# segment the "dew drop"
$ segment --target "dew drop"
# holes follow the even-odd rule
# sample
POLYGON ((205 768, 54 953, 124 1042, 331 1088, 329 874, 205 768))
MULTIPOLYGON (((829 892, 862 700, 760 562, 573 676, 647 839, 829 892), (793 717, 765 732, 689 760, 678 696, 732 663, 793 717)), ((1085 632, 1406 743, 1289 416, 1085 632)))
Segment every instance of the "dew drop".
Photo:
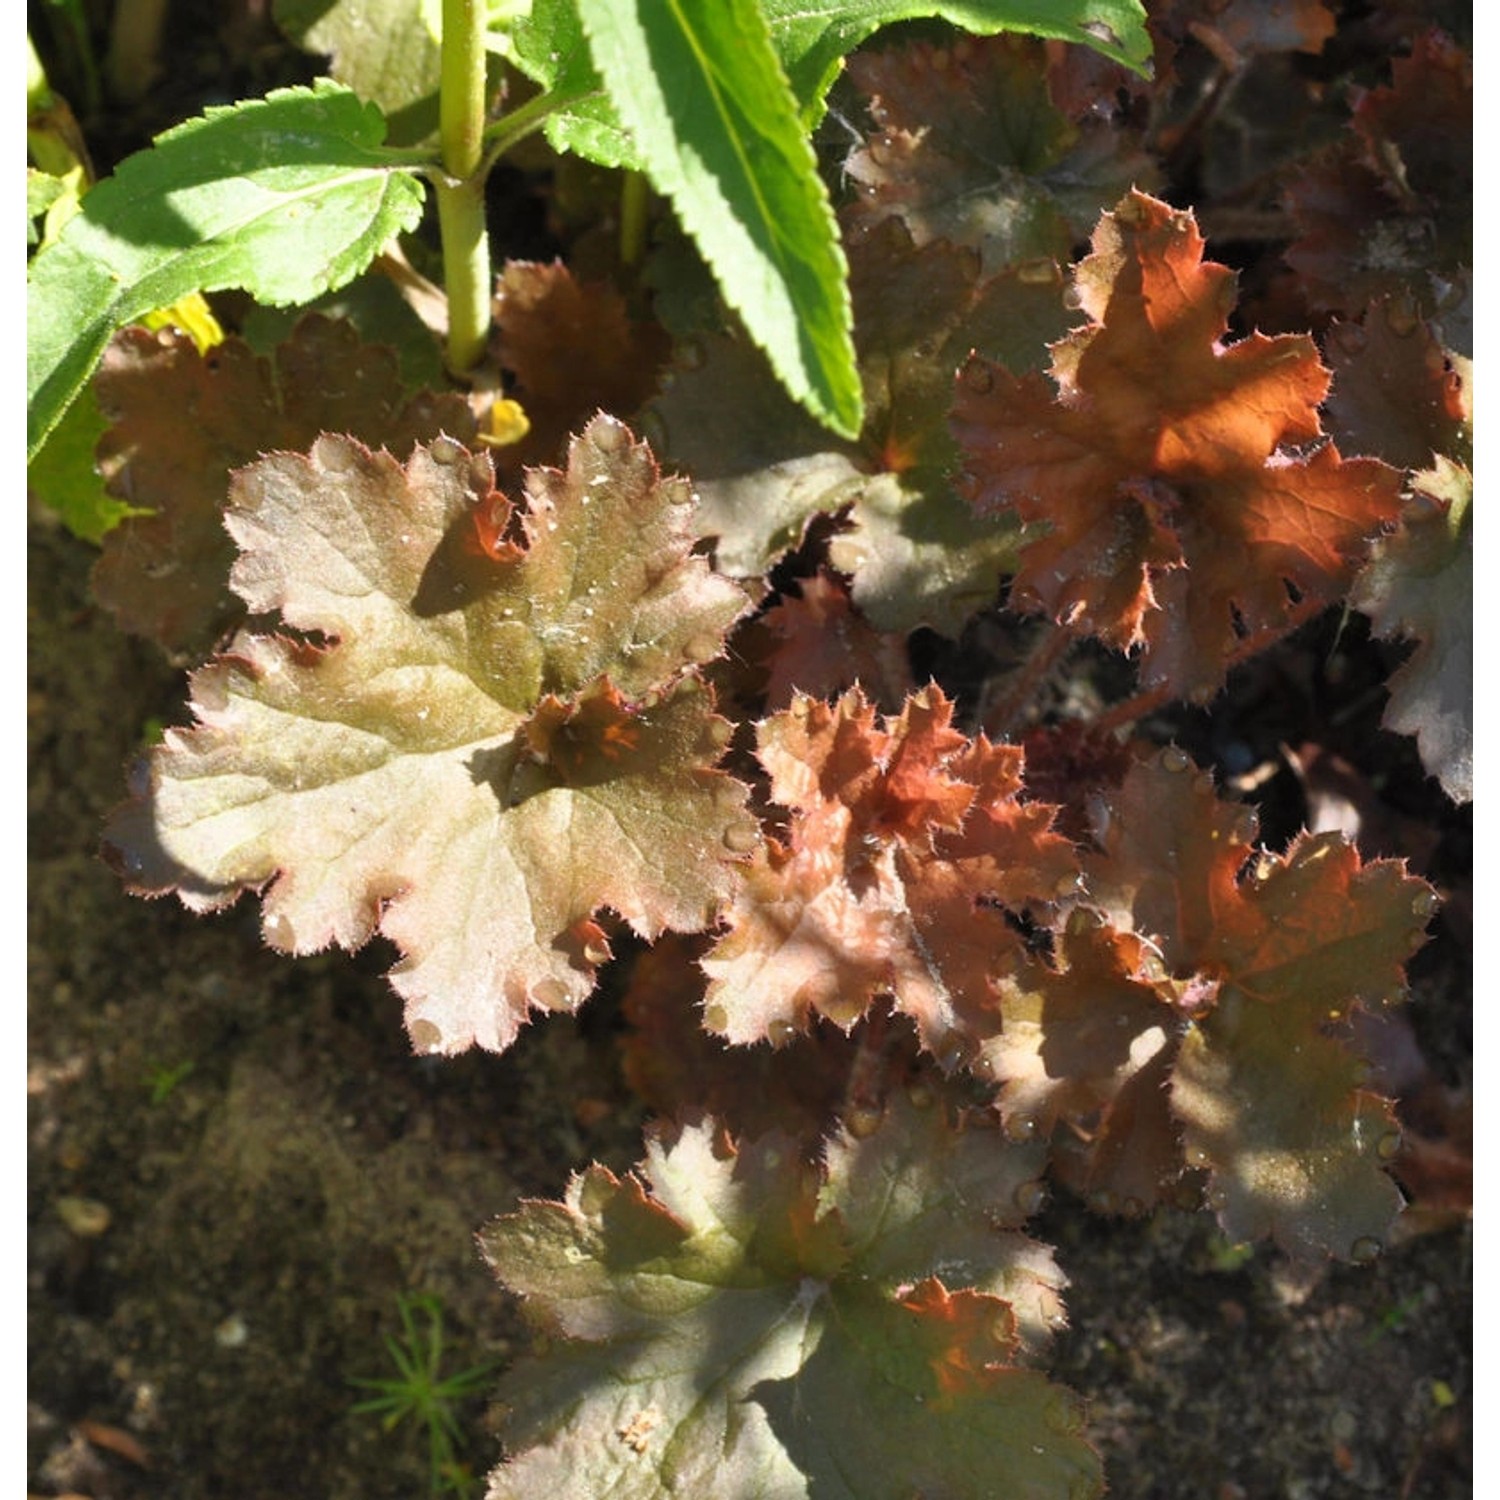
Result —
POLYGON ((1037 1134, 1037 1122, 1033 1117, 1020 1114, 1011 1114, 1004 1117, 1003 1128, 1006 1137, 1014 1142, 1021 1143, 1033 1140, 1037 1134))
POLYGON ((611 952, 608 946, 602 943, 594 942, 586 942, 583 947, 582 952, 584 958, 589 964, 600 965, 608 961, 611 956, 611 952))
POLYGON ((703 1023, 706 1030, 717 1035, 722 1035, 727 1032, 729 1024, 729 1018, 725 1007, 718 1003, 712 1003, 705 1007, 703 1015, 703 1023))
POLYGON ((465 456, 463 448, 454 440, 445 436, 440 436, 431 443, 429 450, 432 461, 440 465, 449 466, 456 464, 465 456))
POLYGON ((1178 746, 1170 745, 1163 750, 1160 757, 1160 763, 1165 770, 1175 773, 1180 773, 1187 770, 1192 763, 1187 753, 1178 746))
POLYGON ((1258 836, 1259 830, 1259 818, 1254 809, 1245 808, 1237 815, 1232 830, 1232 838, 1237 844, 1252 845, 1258 836))
POLYGON ((1363 1264, 1371 1263, 1381 1255, 1384 1246, 1377 1238, 1366 1236, 1356 1240, 1350 1248, 1349 1256, 1352 1261, 1363 1264))
POLYGON ((1070 311, 1079 310, 1083 305, 1083 294, 1076 284, 1070 283, 1063 291, 1060 299, 1064 307, 1070 311))
POLYGON ((978 360, 974 360, 965 365, 962 375, 963 381, 967 388, 980 395, 987 394, 993 389, 994 379, 993 372, 988 365, 978 360))
POLYGON ((443 1043, 442 1031, 431 1021, 419 1018, 411 1022, 408 1028, 409 1036, 414 1050, 419 1053, 432 1054, 441 1052, 443 1043))
POLYGON ((883 1118, 883 1111, 877 1108, 856 1106, 847 1113, 844 1122, 848 1133, 857 1140, 869 1139, 879 1127, 883 1118))
POLYGON ((1414 897, 1411 908, 1414 916, 1424 921, 1430 920, 1437 912, 1441 904, 1440 899, 1436 892, 1430 889, 1424 889, 1414 897))
POLYGON ((1054 888, 1054 894, 1057 899, 1067 899, 1081 893, 1084 887, 1082 872, 1072 871, 1064 874, 1057 882, 1054 888))
POLYGON ((767 1027, 767 1036, 772 1046, 778 1049, 787 1045, 796 1037, 796 1027, 792 1022, 783 1018, 779 1018, 770 1022, 767 1027))
POLYGON ((1384 1161, 1391 1161, 1401 1150, 1402 1139, 1400 1131, 1392 1130, 1383 1134, 1377 1142, 1376 1153, 1379 1158, 1384 1161))
POLYGON ((1201 771, 1194 776, 1193 781, 1194 788, 1199 792, 1205 795, 1212 795, 1215 791, 1215 783, 1211 772, 1201 771))
POLYGON ((1028 1215, 1038 1212, 1045 1200, 1045 1187, 1040 1181, 1032 1180, 1020 1184, 1013 1193, 1013 1200, 1017 1208, 1028 1215))
POLYGON ((727 828, 722 837, 723 845, 734 854, 749 854, 758 848, 761 842, 760 828, 755 823, 737 823, 727 828))
POLYGON ((263 938, 269 946, 281 952, 290 953, 295 952, 296 942, 295 933, 291 922, 285 915, 277 913, 265 916, 263 927, 263 938))
POLYGON ((591 423, 588 431, 594 446, 601 453, 612 455, 622 452, 627 445, 628 439, 625 428, 613 419, 602 417, 591 423))
POLYGON ((328 473, 345 473, 355 469, 357 460, 354 453, 346 443, 329 438, 318 443, 316 452, 319 468, 328 473))
POLYGON ((1228 1194, 1223 1188, 1215 1186, 1204 1193, 1204 1202, 1209 1209, 1215 1212, 1221 1212, 1228 1206, 1228 1194))
POLYGON ((540 981, 531 988, 530 997, 532 1003, 544 1009, 555 1010, 566 1007, 570 998, 568 988, 564 982, 556 978, 549 978, 540 981))
POLYGON ((951 1073, 966 1065, 978 1052, 978 1047, 974 1039, 958 1032, 953 1032, 938 1041, 933 1050, 939 1065, 946 1073, 951 1073))

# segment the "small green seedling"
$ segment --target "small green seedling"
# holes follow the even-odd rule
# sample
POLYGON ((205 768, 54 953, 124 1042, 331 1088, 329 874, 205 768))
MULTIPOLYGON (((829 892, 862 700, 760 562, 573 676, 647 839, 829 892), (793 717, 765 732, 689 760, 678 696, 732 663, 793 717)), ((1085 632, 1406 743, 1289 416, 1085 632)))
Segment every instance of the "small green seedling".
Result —
POLYGON ((440 1301, 429 1293, 398 1297, 398 1310, 402 1325, 401 1337, 386 1336, 384 1342, 398 1375, 351 1379, 351 1384, 376 1393, 354 1405, 353 1412, 380 1416, 383 1429, 389 1433, 408 1417, 427 1432, 431 1493, 469 1495, 477 1481, 471 1470, 457 1455, 462 1439, 455 1406, 480 1392, 497 1364, 490 1362, 443 1376, 443 1316, 440 1301))
POLYGON ((184 1059, 172 1064, 155 1064, 149 1071, 145 1080, 151 1104, 159 1105, 165 1102, 175 1091, 180 1083, 194 1071, 195 1063, 190 1059, 184 1059))

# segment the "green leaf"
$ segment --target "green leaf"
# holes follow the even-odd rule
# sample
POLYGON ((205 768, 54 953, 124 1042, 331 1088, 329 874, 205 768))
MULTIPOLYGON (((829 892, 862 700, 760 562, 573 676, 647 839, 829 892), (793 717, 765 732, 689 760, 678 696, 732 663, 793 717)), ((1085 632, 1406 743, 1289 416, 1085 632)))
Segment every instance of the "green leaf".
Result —
POLYGON ((73 534, 86 541, 99 543, 105 535, 129 517, 150 513, 109 495, 95 465, 95 449, 107 426, 93 392, 87 389, 66 413, 28 465, 28 487, 32 494, 56 513, 73 534))
POLYGON ((938 1106, 922 1110, 894 1100, 883 1122, 857 1138, 842 1132, 829 1143, 825 1167, 812 1168, 786 1138, 773 1135, 732 1151, 708 1122, 688 1126, 674 1144, 652 1143, 639 1174, 619 1179, 598 1165, 573 1178, 563 1203, 529 1203, 483 1232, 480 1245, 503 1282, 526 1297, 533 1316, 558 1337, 545 1354, 516 1366, 501 1384, 511 1459, 491 1475, 490 1496, 593 1495, 649 1500, 668 1494, 847 1500, 908 1500, 913 1495, 1025 1495, 1041 1500, 1083 1500, 1102 1491, 1098 1459, 1082 1437, 1081 1409, 1071 1394, 1016 1363, 1023 1317, 1043 1303, 1060 1322, 1056 1293, 1061 1280, 1048 1252, 1015 1230, 1034 1199, 1041 1149, 1009 1144, 995 1132, 954 1130, 938 1106))
POLYGON ((320 80, 316 87, 281 90, 250 104, 215 109, 166 133, 90 191, 60 237, 33 260, 28 287, 28 457, 34 454, 89 376, 114 329, 192 292, 236 287, 271 305, 307 302, 357 276, 393 234, 416 225, 424 194, 409 157, 381 147, 385 128, 380 112, 342 87, 320 80))
POLYGON ((880 28, 895 22, 919 18, 941 18, 964 30, 984 36, 1007 30, 1083 44, 1139 72, 1145 72, 1153 51, 1139 0, 762 0, 779 56, 809 126, 822 118, 824 98, 840 67, 841 59, 880 28))
POLYGON ((579 8, 596 64, 657 188, 669 197, 755 341, 763 348, 788 392, 826 425, 848 438, 857 435, 862 421, 862 399, 854 352, 845 266, 835 220, 793 97, 779 66, 765 22, 753 0, 682 0, 632 7, 605 0, 581 0, 579 8))
MULTIPOLYGON (((811 128, 823 116, 825 96, 839 70, 841 59, 881 27, 912 18, 937 17, 984 36, 1008 30, 1083 44, 1142 73, 1148 69, 1152 49, 1139 0, 761 0, 774 49, 793 92, 804 128, 811 128)), ((515 61, 527 75, 568 104, 548 118, 547 136, 557 150, 571 150, 608 166, 642 166, 584 46, 575 0, 536 0, 529 16, 515 23, 515 61)))
POLYGON ((331 59, 330 76, 383 110, 392 143, 413 144, 435 133, 438 125, 437 97, 440 71, 440 23, 435 31, 424 0, 286 0, 273 0, 275 22, 299 46, 309 52, 327 54, 331 59))

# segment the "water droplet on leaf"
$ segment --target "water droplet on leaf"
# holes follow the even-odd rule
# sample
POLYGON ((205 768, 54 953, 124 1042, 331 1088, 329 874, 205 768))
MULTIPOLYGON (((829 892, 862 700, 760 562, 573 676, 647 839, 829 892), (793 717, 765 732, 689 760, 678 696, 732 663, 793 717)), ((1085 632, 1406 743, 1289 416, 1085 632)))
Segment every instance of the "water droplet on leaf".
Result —
POLYGON ((1377 1259, 1383 1251, 1383 1245, 1377 1238, 1366 1236, 1356 1240, 1351 1247, 1349 1254, 1351 1260, 1357 1263, 1367 1264, 1377 1259))
POLYGON ((318 466, 326 474, 348 474, 360 461, 346 440, 331 438, 325 438, 315 446, 314 452, 318 466))
POLYGON ((1025 1214, 1029 1215, 1039 1211, 1045 1199, 1045 1187, 1040 1181, 1032 1180, 1020 1184, 1013 1193, 1013 1199, 1017 1207, 1025 1214))
POLYGON ((751 823, 738 823, 730 826, 723 834, 723 845, 734 854, 749 854, 759 847, 761 840, 759 825, 751 823))
POLYGON ((992 369, 982 361, 972 360, 964 367, 962 378, 967 388, 978 394, 987 394, 993 389, 994 379, 992 369))
POLYGON ((1402 1141, 1401 1132, 1393 1130, 1382 1135, 1377 1143, 1376 1150, 1377 1156, 1384 1161, 1390 1161, 1398 1154, 1401 1148, 1402 1141))
POLYGON ((1178 746, 1170 745, 1163 750, 1160 757, 1160 762, 1164 769, 1171 772, 1179 773, 1188 769, 1191 764, 1191 760, 1187 753, 1178 746))
POLYGON ((433 1054, 441 1051, 443 1042, 442 1034, 439 1028, 429 1020, 418 1018, 410 1023, 408 1030, 413 1049, 418 1053, 433 1054))
POLYGON ((1440 899, 1436 892, 1430 889, 1424 889, 1415 896, 1412 903, 1412 911, 1415 916, 1424 921, 1430 920, 1437 912, 1441 904, 1440 899))
POLYGON ((723 1005, 718 1003, 706 1005, 703 1015, 703 1022, 705 1029, 712 1033, 721 1035, 728 1031, 729 1020, 728 1013, 723 1005))
POLYGON ((772 1046, 778 1048, 783 1047, 790 1043, 796 1036, 796 1028, 792 1022, 785 1019, 777 1019, 770 1022, 767 1027, 767 1036, 772 1046))
POLYGON ((286 954, 295 951, 296 941, 295 934, 292 924, 286 916, 280 913, 267 915, 263 924, 263 935, 267 945, 286 954))
POLYGON ((845 1116, 845 1125, 848 1132, 854 1139, 863 1140, 872 1136, 879 1127, 883 1118, 883 1113, 880 1109, 872 1107, 854 1107, 845 1116))
POLYGON ((540 981, 531 988, 530 997, 533 1004, 544 1009, 557 1010, 566 1007, 570 998, 568 986, 558 978, 548 978, 540 981))
POLYGON ((622 452, 628 443, 628 436, 623 425, 609 418, 598 418, 590 425, 589 433, 596 449, 602 453, 613 455, 622 452))

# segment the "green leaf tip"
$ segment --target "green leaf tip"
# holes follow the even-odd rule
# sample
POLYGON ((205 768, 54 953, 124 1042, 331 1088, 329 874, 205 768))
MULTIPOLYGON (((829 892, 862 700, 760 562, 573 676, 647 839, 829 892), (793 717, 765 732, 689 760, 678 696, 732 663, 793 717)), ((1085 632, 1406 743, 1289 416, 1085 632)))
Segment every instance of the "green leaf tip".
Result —
POLYGON ((832 209, 764 16, 752 0, 676 0, 660 5, 620 5, 608 0, 581 0, 579 11, 596 65, 654 186, 666 195, 788 391, 824 424, 845 437, 856 437, 863 422, 863 397, 855 361, 846 267, 832 209))
POLYGON ((270 306, 303 303, 345 284, 362 272, 390 237, 417 224, 424 192, 410 156, 384 147, 383 115, 344 87, 320 79, 312 88, 281 89, 253 102, 216 108, 163 134, 91 191, 60 237, 33 260, 28 283, 28 459, 33 456, 88 379, 114 330, 193 291, 239 288, 270 306))

